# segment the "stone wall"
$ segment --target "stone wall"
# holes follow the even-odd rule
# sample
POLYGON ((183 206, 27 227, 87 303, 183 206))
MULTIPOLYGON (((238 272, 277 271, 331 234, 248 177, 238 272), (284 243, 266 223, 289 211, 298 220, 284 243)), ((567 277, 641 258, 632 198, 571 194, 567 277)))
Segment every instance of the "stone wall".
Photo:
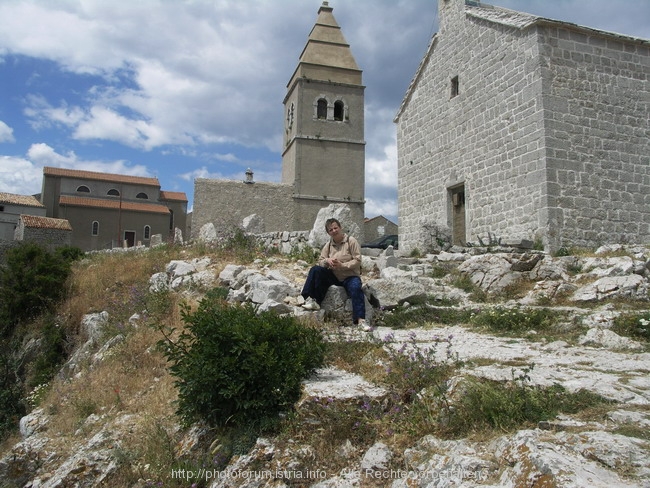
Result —
POLYGON ((650 241, 650 43, 550 27, 539 31, 544 62, 542 67, 547 150, 548 212, 551 223, 559 229, 552 237, 558 247, 567 243, 580 246, 591 246, 602 243, 641 243, 650 241))
POLYGON ((251 235, 256 239, 259 244, 268 249, 276 249, 283 254, 288 254, 295 250, 300 250, 309 246, 308 242, 310 231, 285 231, 281 232, 271 232, 251 235))
POLYGON ((72 231, 67 230, 44 228, 20 227, 19 225, 18 229, 22 230, 22 233, 16 232, 16 240, 34 242, 43 246, 50 250, 53 250, 59 247, 67 246, 71 246, 72 231))
POLYGON ((474 243, 490 234, 508 241, 542 239, 548 251, 570 245, 590 247, 613 242, 646 242, 650 237, 650 139, 648 135, 648 104, 640 102, 650 96, 650 68, 648 43, 569 26, 559 28, 557 23, 541 23, 526 30, 481 18, 483 9, 465 7, 463 0, 441 3, 441 29, 434 38, 397 119, 400 247, 404 252, 423 245, 423 224, 434 223, 452 228, 452 192, 461 187, 465 192, 465 240, 474 243), (457 77, 458 95, 451 95, 453 78, 457 77))
POLYGON ((256 182, 251 184, 239 181, 204 179, 197 178, 194 185, 194 208, 192 216, 192 238, 196 239, 201 228, 206 224, 211 222, 217 227, 239 227, 246 216, 256 214, 262 218, 266 229, 277 231, 291 231, 294 220, 294 212, 293 189, 292 185, 277 184, 256 182))

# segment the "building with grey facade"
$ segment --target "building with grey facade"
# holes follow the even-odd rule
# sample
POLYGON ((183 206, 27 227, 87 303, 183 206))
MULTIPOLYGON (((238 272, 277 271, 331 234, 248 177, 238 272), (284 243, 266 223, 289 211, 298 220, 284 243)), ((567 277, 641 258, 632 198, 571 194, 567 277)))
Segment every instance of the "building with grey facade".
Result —
POLYGON ((162 234, 164 240, 173 239, 176 227, 186 232, 187 198, 184 193, 163 191, 157 178, 153 178, 94 172, 50 167, 45 167, 43 171, 43 184, 41 200, 46 210, 46 217, 68 220, 72 228, 71 244, 85 251, 96 250, 118 247, 130 247, 138 244, 149 245, 152 235, 162 234))
POLYGON ((239 226, 245 217, 255 214, 263 220, 266 231, 310 230, 319 210, 334 203, 345 203, 351 208, 354 222, 359 229, 363 229, 365 197, 364 87, 362 83, 362 74, 328 3, 323 2, 297 66, 288 83, 284 104, 282 169, 282 183, 255 182, 251 171, 239 181, 206 179, 195 179, 192 222, 193 236, 197 236, 205 224, 212 223, 216 226, 239 226))
POLYGON ((508 242, 526 240, 541 242, 548 251, 567 246, 593 247, 609 242, 650 242, 650 41, 464 0, 439 0, 439 30, 433 37, 397 113, 399 236, 402 251, 422 247, 432 226, 450 227, 455 244, 476 243, 489 236, 508 242))
POLYGON ((22 214, 41 216, 46 216, 46 209, 36 197, 28 195, 22 195, 7 193, 0 193, 0 240, 10 241, 14 240, 15 231, 18 225, 19 219, 22 214))

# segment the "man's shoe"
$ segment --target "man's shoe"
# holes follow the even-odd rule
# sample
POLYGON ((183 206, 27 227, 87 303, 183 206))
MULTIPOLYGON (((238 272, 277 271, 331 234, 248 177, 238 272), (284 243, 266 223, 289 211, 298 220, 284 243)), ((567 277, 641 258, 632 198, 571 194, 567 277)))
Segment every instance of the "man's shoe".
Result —
POLYGON ((372 327, 367 323, 365 319, 359 319, 358 321, 358 325, 361 330, 365 332, 369 332, 372 331, 372 327))
POLYGON ((320 309, 319 305, 313 298, 309 297, 301 307, 307 310, 311 310, 315 311, 320 309))

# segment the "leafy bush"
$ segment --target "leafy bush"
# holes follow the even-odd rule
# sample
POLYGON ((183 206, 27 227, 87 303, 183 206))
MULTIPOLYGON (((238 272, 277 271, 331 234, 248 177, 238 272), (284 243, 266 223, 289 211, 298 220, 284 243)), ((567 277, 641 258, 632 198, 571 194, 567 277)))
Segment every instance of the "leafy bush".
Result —
POLYGON ((253 307, 228 305, 221 300, 206 298, 193 314, 187 305, 182 306, 181 314, 186 327, 177 340, 172 341, 169 335, 160 344, 166 357, 171 364, 170 371, 175 377, 179 395, 178 415, 188 424, 201 419, 214 426, 257 424, 277 418, 278 414, 291 409, 300 396, 302 381, 324 363, 325 345, 320 332, 301 323, 292 317, 284 317, 268 312, 258 314, 253 307))
POLYGON ((16 324, 35 317, 44 311, 51 310, 65 295, 66 289, 64 285, 71 271, 71 261, 75 254, 68 248, 59 252, 51 253, 35 243, 27 242, 8 251, 6 255, 6 266, 0 270, 0 294, 3 298, 0 307, 0 318, 2 329, 2 335, 9 335, 16 324))

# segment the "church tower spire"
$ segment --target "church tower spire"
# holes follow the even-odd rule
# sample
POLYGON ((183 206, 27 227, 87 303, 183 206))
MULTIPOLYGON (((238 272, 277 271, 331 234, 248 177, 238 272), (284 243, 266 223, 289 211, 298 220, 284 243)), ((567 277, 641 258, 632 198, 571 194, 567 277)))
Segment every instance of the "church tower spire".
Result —
POLYGON ((310 229, 319 209, 333 203, 346 203, 352 208, 355 222, 362 230, 364 214, 365 154, 364 125, 364 89, 361 72, 327 1, 318 9, 318 16, 299 59, 298 65, 287 86, 287 93, 283 102, 285 111, 284 130, 282 183, 292 184, 297 211, 294 229, 310 229))

